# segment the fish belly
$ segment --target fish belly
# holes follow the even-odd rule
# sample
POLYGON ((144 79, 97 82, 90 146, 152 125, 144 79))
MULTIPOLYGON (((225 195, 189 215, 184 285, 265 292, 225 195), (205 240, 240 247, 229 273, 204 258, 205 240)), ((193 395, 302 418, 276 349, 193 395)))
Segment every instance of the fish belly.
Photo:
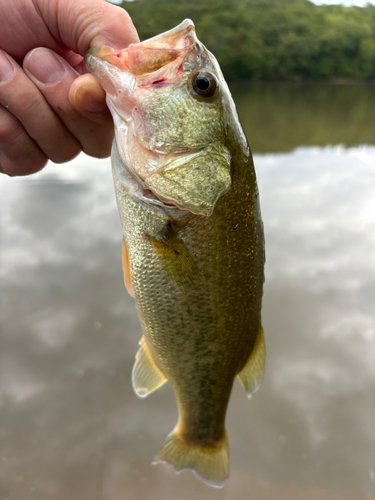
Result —
POLYGON ((157 459, 172 462, 176 469, 189 467, 210 484, 221 483, 227 473, 227 468, 211 473, 214 467, 201 457, 202 449, 207 451, 211 461, 215 454, 221 454, 220 463, 226 462, 227 446, 224 421, 233 381, 245 365, 255 345, 260 327, 260 317, 263 277, 264 252, 262 226, 254 187, 243 183, 241 188, 253 192, 248 204, 241 203, 235 189, 220 199, 210 217, 194 216, 182 226, 174 221, 173 215, 150 205, 133 200, 119 184, 116 189, 118 203, 128 255, 132 286, 145 338, 145 348, 162 380, 170 380, 175 394, 179 412, 179 421, 157 459), (188 458, 184 446, 194 454, 188 458), (199 468, 196 461, 206 465, 199 468), (184 454, 186 459, 177 459, 184 454))

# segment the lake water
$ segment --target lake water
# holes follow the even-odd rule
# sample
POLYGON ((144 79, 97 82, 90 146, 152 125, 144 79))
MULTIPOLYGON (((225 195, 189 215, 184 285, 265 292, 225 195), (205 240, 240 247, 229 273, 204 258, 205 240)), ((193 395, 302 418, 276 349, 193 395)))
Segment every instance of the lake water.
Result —
POLYGON ((260 391, 249 401, 238 383, 234 385, 227 422, 231 456, 231 476, 223 490, 208 488, 187 471, 177 475, 165 465, 151 466, 152 459, 177 421, 173 394, 168 384, 145 400, 138 399, 131 388, 131 370, 141 332, 133 301, 124 290, 121 267, 121 230, 114 197, 109 160, 94 160, 82 155, 67 165, 49 165, 42 173, 26 178, 0 178, 0 332, 0 500, 141 500, 220 499, 233 500, 375 500, 375 86, 250 84, 240 82, 231 87, 255 157, 266 236, 267 258, 263 318, 267 347, 267 370, 260 391))

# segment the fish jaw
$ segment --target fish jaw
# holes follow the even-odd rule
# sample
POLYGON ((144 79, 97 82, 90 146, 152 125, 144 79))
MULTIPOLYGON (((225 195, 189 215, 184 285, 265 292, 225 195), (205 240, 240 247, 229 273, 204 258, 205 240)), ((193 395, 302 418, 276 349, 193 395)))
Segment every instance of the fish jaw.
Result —
POLYGON ((195 28, 192 20, 186 19, 182 23, 171 30, 139 43, 131 44, 125 49, 118 50, 107 47, 94 47, 89 50, 86 55, 86 64, 89 70, 93 71, 91 56, 107 62, 134 75, 142 75, 152 73, 180 57, 184 57, 194 44, 198 42, 195 32, 195 28))
POLYGON ((106 92, 108 101, 119 115, 129 116, 137 103, 133 100, 124 98, 123 93, 128 98, 136 86, 146 88, 160 88, 165 85, 181 80, 183 76, 182 66, 187 53, 198 43, 193 22, 188 19, 173 29, 143 42, 131 44, 125 49, 117 50, 107 46, 90 48, 85 57, 85 63, 90 72, 95 76, 106 92))
POLYGON ((230 164, 230 155, 225 146, 225 132, 224 115, 220 92, 204 100, 192 92, 191 78, 201 68, 211 72, 213 80, 220 85, 222 77, 215 59, 197 39, 192 21, 186 20, 174 29, 138 44, 132 44, 125 50, 114 50, 109 47, 93 48, 88 51, 85 61, 88 68, 94 75, 107 93, 107 102, 114 120, 116 143, 124 168, 128 169, 142 188, 151 191, 162 203, 199 215, 210 216, 220 196, 227 192, 231 185, 230 164), (212 161, 207 161, 211 151, 216 152, 212 161), (219 161, 215 169, 214 161, 219 161))

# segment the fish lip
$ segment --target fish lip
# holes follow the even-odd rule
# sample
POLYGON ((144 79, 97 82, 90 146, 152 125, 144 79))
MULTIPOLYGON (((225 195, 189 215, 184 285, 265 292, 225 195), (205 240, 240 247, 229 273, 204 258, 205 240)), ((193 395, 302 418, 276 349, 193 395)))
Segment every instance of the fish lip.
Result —
POLYGON ((95 64, 99 63, 97 62, 103 60, 99 57, 99 53, 103 50, 103 47, 99 46, 94 46, 87 50, 87 51, 84 56, 84 62, 87 69, 91 72, 96 69, 95 68, 95 64))

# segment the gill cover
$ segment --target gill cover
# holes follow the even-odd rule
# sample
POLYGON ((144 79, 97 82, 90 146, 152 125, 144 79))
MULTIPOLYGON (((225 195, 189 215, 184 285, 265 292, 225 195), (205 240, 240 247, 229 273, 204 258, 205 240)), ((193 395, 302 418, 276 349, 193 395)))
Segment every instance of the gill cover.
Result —
POLYGON ((230 187, 230 155, 225 145, 225 128, 223 96, 226 86, 219 67, 214 57, 196 38, 194 26, 189 19, 170 31, 122 50, 116 50, 106 47, 90 49, 86 56, 86 65, 107 92, 107 102, 114 118, 116 143, 123 164, 143 190, 149 190, 162 202, 196 214, 207 216, 211 214, 217 201, 230 187))

